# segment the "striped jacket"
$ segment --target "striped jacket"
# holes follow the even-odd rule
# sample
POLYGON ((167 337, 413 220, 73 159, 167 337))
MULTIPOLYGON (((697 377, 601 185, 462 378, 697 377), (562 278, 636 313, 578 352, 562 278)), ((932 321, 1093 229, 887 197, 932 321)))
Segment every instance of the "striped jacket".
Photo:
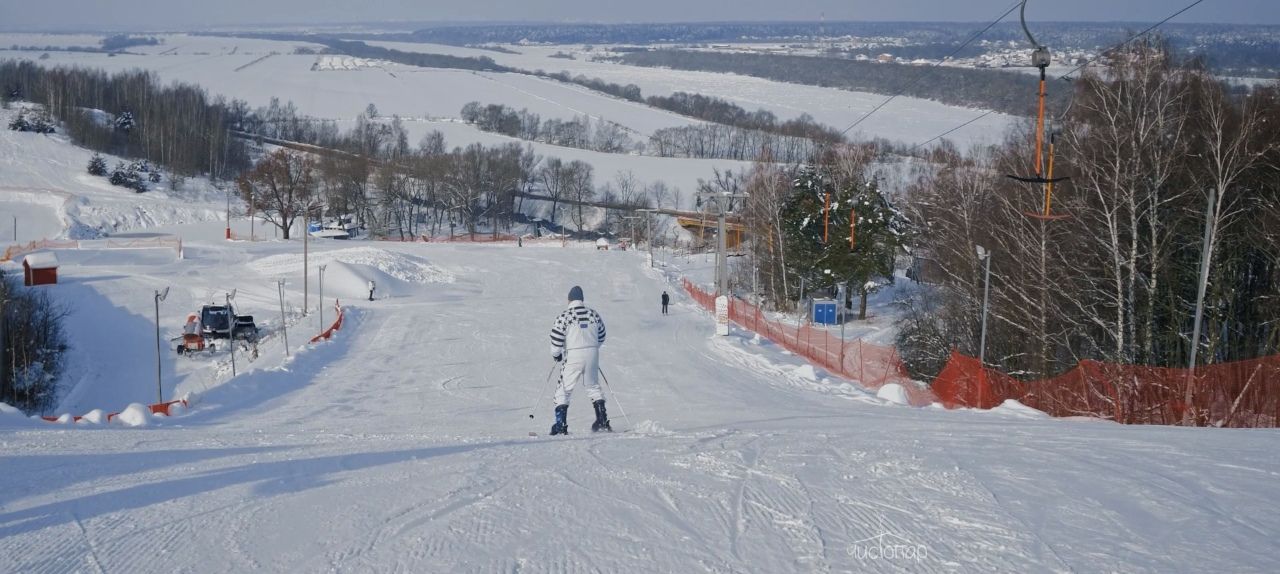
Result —
POLYGON ((566 350, 572 350, 586 348, 597 348, 606 341, 606 329, 603 319, 596 311, 586 306, 580 301, 573 301, 557 318, 551 330, 551 354, 555 356, 560 355, 566 350))

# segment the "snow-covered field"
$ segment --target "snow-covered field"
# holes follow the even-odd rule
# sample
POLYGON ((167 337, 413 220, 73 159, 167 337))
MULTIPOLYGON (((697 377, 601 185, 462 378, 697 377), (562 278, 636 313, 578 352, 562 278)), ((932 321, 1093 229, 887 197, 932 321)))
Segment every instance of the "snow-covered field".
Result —
MULTIPOLYGON (((440 45, 396 42, 367 42, 374 45, 410 52, 437 53, 468 57, 487 56, 504 65, 527 70, 566 71, 575 76, 579 74, 613 83, 638 85, 645 95, 668 95, 681 90, 729 100, 750 111, 763 107, 785 120, 807 113, 818 121, 842 130, 853 124, 886 99, 884 95, 786 83, 739 75, 629 66, 591 60, 600 50, 585 51, 582 46, 507 46, 518 54, 440 45), (575 59, 553 58, 549 56, 561 52, 574 54, 575 59)), ((910 144, 921 143, 980 115, 983 111, 947 105, 918 98, 900 97, 860 124, 850 135, 868 138, 883 138, 910 144)), ((1015 118, 1005 114, 993 113, 947 136, 962 147, 977 143, 998 141, 1015 118)))
MULTIPOLYGON (((677 273, 706 281, 710 261, 659 254, 667 273, 650 269, 640 251, 595 251, 590 244, 527 242, 525 246, 317 241, 308 244, 306 283, 300 240, 224 241, 221 194, 198 180, 182 191, 135 194, 83 174, 90 154, 54 137, 0 131, 0 241, 16 216, 21 237, 87 237, 99 231, 181 235, 186 258, 168 249, 109 250, 93 247, 60 250, 60 285, 40 287, 68 309, 69 366, 57 415, 120 411, 130 405, 187 395, 192 407, 174 417, 152 417, 135 408, 118 423, 47 424, 0 407, 0 572, 1006 572, 1271 572, 1279 561, 1280 458, 1274 456, 1277 431, 1126 426, 1097 421, 1049 419, 1015 403, 985 412, 906 407, 892 385, 875 394, 814 367, 748 332, 713 338, 711 319, 678 289, 677 273), (589 403, 579 388, 569 412, 571 436, 551 438, 549 327, 575 283, 608 323, 609 339, 601 354, 615 434, 591 435, 589 403), (171 343, 187 313, 233 292, 239 314, 252 314, 265 335, 256 358, 226 353, 179 358, 171 343), (344 303, 346 323, 333 341, 312 345, 304 341, 333 321, 333 298, 344 303), (172 288, 159 310, 161 348, 156 351, 155 291, 172 288), (659 295, 665 288, 675 299, 670 316, 659 315, 659 295), (319 300, 319 265, 326 265, 323 303, 319 300), (366 301, 369 279, 377 281, 376 301, 366 301), (283 314, 276 281, 286 280, 283 314)), ((354 115, 375 86, 314 79, 387 72, 371 68, 288 78, 293 65, 310 66, 315 56, 275 55, 233 72, 275 50, 212 54, 221 41, 201 39, 188 55, 174 41, 151 49, 183 75, 202 60, 212 88, 269 94, 268 69, 281 72, 281 90, 347 91, 354 115), (247 78, 217 88, 219 73, 247 78)), ((708 163, 613 155, 621 168, 706 177, 708 163)), ((871 302, 874 319, 849 332, 879 342, 891 336, 890 289, 871 302)), ((249 237, 248 222, 232 221, 235 237, 249 237)))
MULTIPOLYGON (((500 103, 519 109, 526 108, 546 118, 570 119, 582 115, 617 122, 629 129, 633 138, 640 141, 659 128, 692 124, 688 118, 589 91, 581 87, 514 74, 477 73, 461 70, 423 68, 363 60, 361 65, 331 56, 293 54, 294 49, 305 44, 231 38, 164 36, 165 44, 131 49, 131 53, 112 56, 91 53, 51 52, 44 65, 74 65, 118 71, 142 68, 156 72, 161 78, 199 84, 213 93, 247 101, 254 106, 266 106, 273 97, 296 104, 301 114, 348 123, 373 103, 385 121, 395 114, 407 119, 412 145, 430 130, 444 131, 448 147, 478 143, 491 144, 523 141, 478 130, 455 120, 467 102, 500 103)), ((595 166, 598 184, 620 171, 632 171, 642 184, 660 180, 683 190, 690 205, 699 178, 710 178, 714 168, 737 170, 747 162, 662 158, 609 154, 533 142, 536 153, 548 157, 585 160, 595 166)), ((0 50, 0 58, 36 60, 40 53, 0 50)), ((0 33, 0 47, 10 45, 0 33)))

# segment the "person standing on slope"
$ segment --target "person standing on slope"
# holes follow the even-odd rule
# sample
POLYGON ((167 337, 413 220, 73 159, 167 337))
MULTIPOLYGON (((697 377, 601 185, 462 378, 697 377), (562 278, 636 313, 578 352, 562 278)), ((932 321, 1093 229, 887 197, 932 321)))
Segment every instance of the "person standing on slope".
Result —
POLYGON ((662 314, 668 314, 668 307, 670 299, 669 294, 664 290, 661 296, 662 314))
POLYGON ((568 434, 567 413, 571 394, 579 380, 584 384, 595 409, 596 419, 592 426, 592 431, 611 431, 603 394, 599 384, 599 347, 606 341, 606 328, 601 316, 583 303, 584 298, 582 288, 575 285, 568 293, 569 305, 558 317, 551 330, 551 353, 554 360, 563 363, 559 383, 555 395, 555 422, 550 430, 551 435, 568 434))

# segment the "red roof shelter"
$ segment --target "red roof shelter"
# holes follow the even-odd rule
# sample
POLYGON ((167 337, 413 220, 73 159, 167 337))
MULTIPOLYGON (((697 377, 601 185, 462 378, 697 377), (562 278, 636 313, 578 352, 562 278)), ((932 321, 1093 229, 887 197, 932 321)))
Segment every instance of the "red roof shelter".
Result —
POLYGON ((55 255, 51 252, 38 252, 27 255, 23 260, 24 276, 24 285, 29 287, 39 285, 56 284, 58 261, 55 255))

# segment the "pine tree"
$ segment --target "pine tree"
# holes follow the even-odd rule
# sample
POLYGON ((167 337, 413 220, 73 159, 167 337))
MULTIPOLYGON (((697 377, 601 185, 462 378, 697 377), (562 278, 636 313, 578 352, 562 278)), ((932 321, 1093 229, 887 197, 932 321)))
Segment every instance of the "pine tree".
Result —
POLYGON ((20 112, 17 117, 8 124, 8 128, 14 131, 25 132, 30 130, 30 124, 25 116, 25 112, 20 112))
POLYGON ((134 116, 131 112, 126 111, 120 114, 115 121, 115 130, 127 133, 131 132, 135 126, 134 116))
POLYGON ((875 180, 855 180, 837 186, 823 170, 807 167, 800 172, 793 184, 793 192, 783 209, 782 215, 789 275, 804 279, 806 291, 833 290, 840 284, 846 284, 861 295, 859 319, 865 319, 866 296, 878 288, 882 280, 892 281, 895 254, 904 241, 905 219, 882 194, 875 180))
POLYGON ((107 175, 107 167, 104 159, 100 154, 95 154, 91 159, 88 165, 88 173, 95 176, 103 176, 107 175))

